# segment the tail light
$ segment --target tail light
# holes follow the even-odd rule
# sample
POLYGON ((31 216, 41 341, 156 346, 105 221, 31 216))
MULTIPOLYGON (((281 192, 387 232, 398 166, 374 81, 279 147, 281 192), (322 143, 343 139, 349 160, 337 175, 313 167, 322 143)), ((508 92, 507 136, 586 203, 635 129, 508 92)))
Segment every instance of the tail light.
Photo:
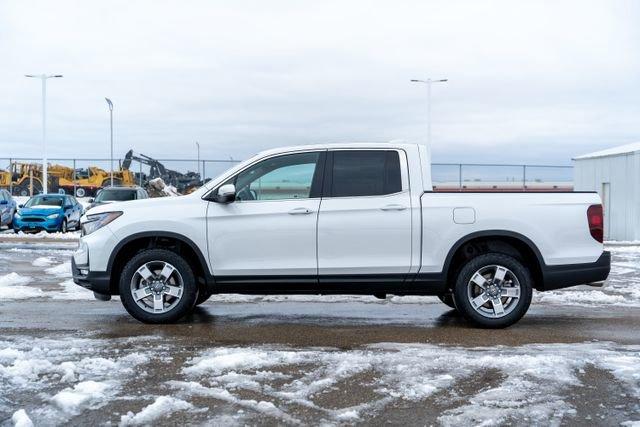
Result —
POLYGON ((596 240, 601 243, 603 242, 603 210, 602 205, 598 204, 599 205, 591 205, 587 211, 587 215, 590 233, 592 237, 596 240))

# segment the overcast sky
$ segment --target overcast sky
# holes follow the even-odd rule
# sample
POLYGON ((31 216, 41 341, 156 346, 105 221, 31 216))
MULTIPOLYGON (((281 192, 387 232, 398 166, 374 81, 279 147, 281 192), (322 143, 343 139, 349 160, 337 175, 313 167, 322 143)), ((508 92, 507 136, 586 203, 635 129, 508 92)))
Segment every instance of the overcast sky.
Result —
POLYGON ((640 140, 640 1, 386 1, 106 1, 96 2, 0 0, 0 156, 40 156, 40 82, 22 77, 26 73, 62 73, 65 78, 48 81, 49 156, 108 157, 108 113, 105 95, 115 102, 115 152, 122 156, 129 148, 156 157, 195 157, 195 141, 201 142, 203 158, 245 158, 261 149, 284 145, 324 142, 404 140, 423 143, 426 139, 426 87, 408 82, 413 78, 448 78, 450 82, 433 87, 433 151, 436 162, 465 162, 569 164, 571 156, 640 140))

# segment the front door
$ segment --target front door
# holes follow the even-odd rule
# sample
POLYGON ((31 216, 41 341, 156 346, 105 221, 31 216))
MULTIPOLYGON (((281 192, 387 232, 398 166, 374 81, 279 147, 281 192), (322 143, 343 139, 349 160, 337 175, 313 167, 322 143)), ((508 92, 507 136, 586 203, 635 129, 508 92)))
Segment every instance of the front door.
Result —
POLYGON ((310 151, 276 156, 261 161, 242 171, 225 183, 235 184, 237 201, 227 204, 209 202, 207 217, 210 260, 216 281, 223 282, 227 280, 252 282, 268 279, 264 276, 293 276, 313 282, 317 281, 317 261, 316 230, 320 199, 320 188, 323 168, 319 166, 325 156, 323 151, 310 151))
POLYGON ((398 150, 341 150, 328 152, 326 177, 318 224, 318 258, 320 282, 352 281, 359 276, 364 280, 370 279, 374 281, 378 279, 400 280, 409 272, 411 264, 411 206, 405 152, 398 150))

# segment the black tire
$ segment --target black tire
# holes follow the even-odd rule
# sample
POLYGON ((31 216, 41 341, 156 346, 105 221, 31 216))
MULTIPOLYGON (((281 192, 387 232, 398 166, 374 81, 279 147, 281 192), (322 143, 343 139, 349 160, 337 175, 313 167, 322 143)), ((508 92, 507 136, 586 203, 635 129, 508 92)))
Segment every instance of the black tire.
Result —
POLYGON ((444 295, 438 295, 438 297, 441 301, 443 303, 453 309, 457 309, 456 308, 452 294, 446 294, 444 295))
POLYGON ((122 272, 119 284, 119 291, 121 300, 128 313, 141 322, 155 324, 164 324, 173 323, 180 319, 189 313, 195 305, 198 295, 198 287, 192 269, 186 260, 181 256, 171 251, 163 249, 149 249, 138 253, 126 264, 122 272), (160 261, 169 263, 174 266, 181 276, 183 281, 183 289, 181 298, 175 306, 171 310, 161 313, 149 313, 139 306, 135 301, 131 291, 131 282, 136 271, 144 264, 153 261, 160 261))
POLYGON ((63 220, 58 231, 64 233, 68 232, 69 231, 67 225, 67 221, 68 220, 64 219, 63 220))
MULTIPOLYGON (((515 323, 523 317, 528 310, 532 297, 533 281, 529 270, 522 262, 508 255, 497 253, 488 253, 476 257, 467 262, 458 273, 453 291, 453 296, 457 310, 467 319, 479 327, 488 328, 505 328, 515 323), (505 267, 512 273, 520 284, 519 299, 510 302, 510 312, 495 318, 487 317, 476 310, 469 299, 468 292, 468 287, 476 272, 484 268, 489 268, 496 265, 505 267)), ((494 304, 488 301, 490 305, 494 304)))
POLYGON ((75 196, 80 198, 85 197, 87 192, 86 191, 85 189, 81 187, 77 187, 75 191, 75 196))

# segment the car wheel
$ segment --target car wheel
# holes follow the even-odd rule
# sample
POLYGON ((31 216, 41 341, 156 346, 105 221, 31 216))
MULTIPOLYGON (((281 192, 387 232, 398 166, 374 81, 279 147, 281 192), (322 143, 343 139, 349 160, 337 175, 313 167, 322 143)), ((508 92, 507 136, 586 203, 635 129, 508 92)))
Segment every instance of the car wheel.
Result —
POLYGON ((532 297, 532 286, 533 282, 529 271, 526 266, 516 259, 507 255, 496 253, 490 253, 481 255, 468 261, 459 272, 456 281, 453 294, 456 308, 469 320, 480 327, 491 328, 502 328, 510 326, 522 318, 529 308, 532 297))
POLYGON ((175 322, 190 312, 195 305, 198 294, 198 289, 192 269, 185 259, 176 253, 162 249, 150 249, 141 252, 134 256, 124 267, 119 284, 120 298, 125 308, 133 317, 142 322, 159 324, 175 322))
POLYGON ((63 233, 66 233, 68 230, 67 224, 67 220, 65 219, 64 218, 60 226, 59 231, 63 233))
POLYGON ((453 309, 457 309, 456 308, 452 294, 447 294, 443 295, 438 295, 438 298, 446 305, 453 309))
POLYGON ((80 187, 78 188, 76 188, 75 193, 76 197, 85 197, 86 193, 86 191, 84 188, 80 187))

